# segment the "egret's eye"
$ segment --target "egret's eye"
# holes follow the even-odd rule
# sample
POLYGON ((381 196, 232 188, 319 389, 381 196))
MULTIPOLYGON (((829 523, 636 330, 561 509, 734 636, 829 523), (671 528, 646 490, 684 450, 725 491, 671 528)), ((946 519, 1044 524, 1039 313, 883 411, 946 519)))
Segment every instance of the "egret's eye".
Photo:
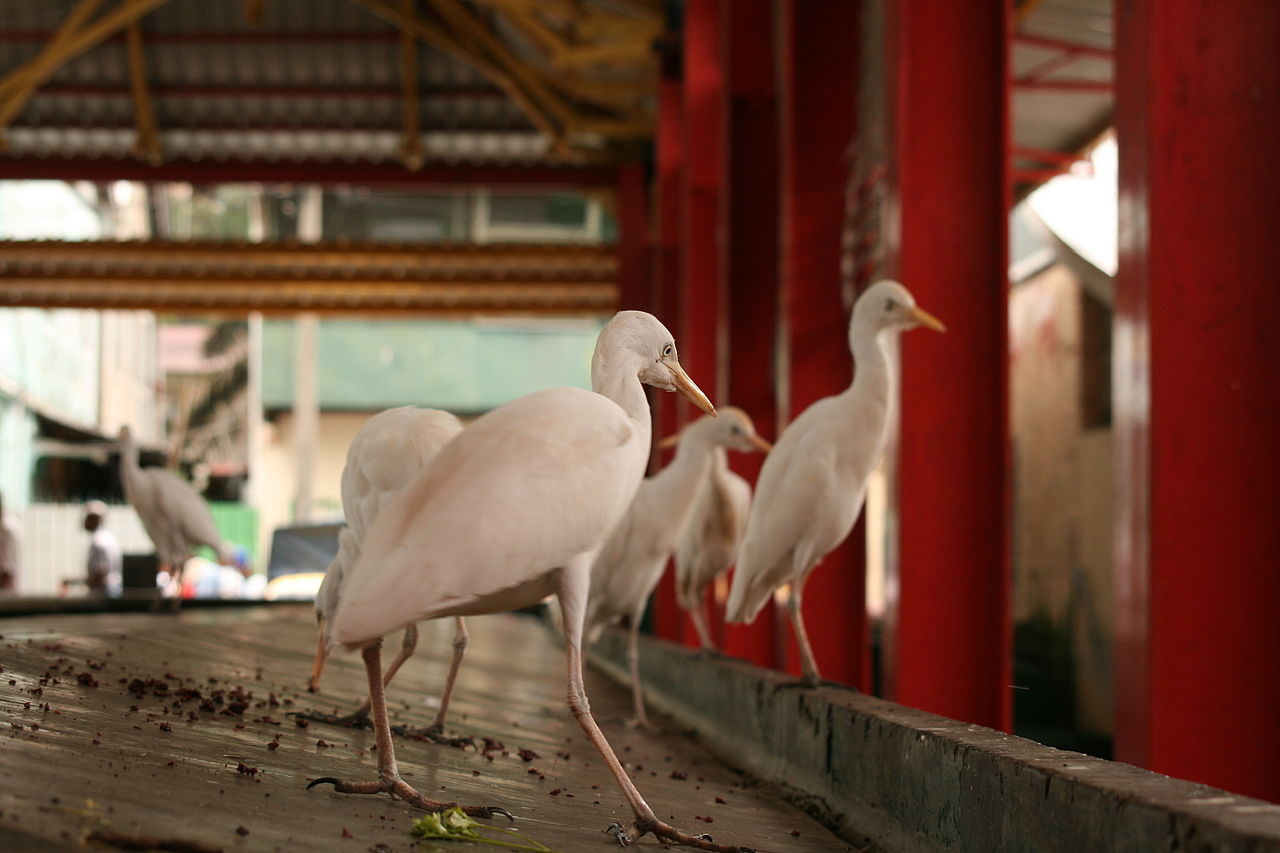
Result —
POLYGON ((670 358, 674 353, 674 347, 671 343, 667 343, 662 350, 662 358, 670 358))
POLYGON ((886 300, 885 311, 893 311, 896 306, 896 302, 891 298, 886 300))
POLYGON ((741 427, 735 425, 731 427, 731 434, 738 435, 742 433, 741 427))

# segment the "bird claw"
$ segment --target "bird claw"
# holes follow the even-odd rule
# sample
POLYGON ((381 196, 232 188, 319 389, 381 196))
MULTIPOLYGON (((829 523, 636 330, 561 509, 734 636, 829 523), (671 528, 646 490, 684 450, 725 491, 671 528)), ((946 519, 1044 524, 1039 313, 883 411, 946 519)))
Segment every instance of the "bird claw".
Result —
POLYGON ((500 815, 505 817, 510 821, 514 822, 515 818, 509 811, 501 807, 483 806, 481 807, 464 807, 464 812, 474 817, 479 817, 492 818, 500 815))
POLYGON ((475 740, 472 736, 448 736, 443 733, 443 726, 435 725, 420 729, 413 729, 406 726, 391 726, 391 731, 395 734, 409 739, 422 741, 428 740, 438 744, 462 748, 469 746, 473 749, 478 749, 475 740))
MULTIPOLYGON (((399 777, 383 777, 377 781, 351 783, 332 777, 323 777, 314 780, 307 785, 308 790, 322 784, 331 784, 337 793, 370 794, 385 793, 426 811, 443 811, 456 807, 457 803, 436 801, 425 798, 399 777)), ((514 816, 505 808, 493 806, 461 806, 462 810, 471 817, 492 818, 501 815, 514 822, 514 816)))
POLYGON ((604 831, 614 837, 618 842, 619 846, 625 847, 629 845, 633 839, 628 834, 621 823, 614 821, 604 831))
POLYGON ((293 718, 350 728, 372 728, 372 723, 368 716, 353 713, 340 716, 333 714, 326 714, 316 711, 291 711, 286 714, 293 718))
POLYGON ((337 788, 341 785, 341 780, 334 777, 322 777, 314 780, 307 785, 305 789, 310 790, 320 784, 330 784, 337 788))

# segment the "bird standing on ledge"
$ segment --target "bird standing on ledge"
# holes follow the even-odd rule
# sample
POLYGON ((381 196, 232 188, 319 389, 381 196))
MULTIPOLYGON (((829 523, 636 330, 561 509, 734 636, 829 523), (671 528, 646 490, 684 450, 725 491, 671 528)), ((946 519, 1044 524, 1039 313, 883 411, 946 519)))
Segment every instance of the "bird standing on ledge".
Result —
POLYGON ((762 467, 731 586, 725 618, 732 623, 752 622, 777 587, 790 584, 787 606, 801 655, 805 683, 816 686, 821 678, 804 625, 801 610, 803 585, 818 562, 848 536, 862 507, 869 475, 875 468, 887 438, 888 410, 893 384, 892 366, 886 349, 887 335, 923 325, 940 332, 946 329, 939 320, 917 306, 913 295, 897 281, 882 280, 869 287, 854 304, 848 336, 856 372, 850 387, 841 394, 819 400, 802 412, 784 431, 762 467))
POLYGON ((704 650, 717 651, 706 617, 705 589, 735 563, 749 514, 752 491, 750 482, 728 468, 727 454, 723 448, 715 448, 711 467, 701 487, 689 520, 675 550, 675 573, 678 604, 690 615, 704 650))
POLYGON ((590 643, 610 621, 626 617, 629 622, 629 660, 633 698, 633 725, 648 727, 639 675, 638 631, 647 601, 661 578, 668 559, 688 523, 700 487, 711 469, 715 450, 731 449, 743 452, 768 451, 771 445, 757 434, 749 415, 737 407, 724 407, 717 418, 701 417, 677 435, 663 440, 662 445, 677 444, 676 456, 665 468, 642 482, 628 511, 609 536, 594 563, 585 632, 590 643))

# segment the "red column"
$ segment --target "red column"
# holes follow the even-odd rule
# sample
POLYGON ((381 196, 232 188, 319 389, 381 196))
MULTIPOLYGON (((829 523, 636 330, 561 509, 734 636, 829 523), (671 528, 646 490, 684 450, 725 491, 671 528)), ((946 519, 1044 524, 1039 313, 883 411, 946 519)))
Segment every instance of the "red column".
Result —
POLYGON ((615 208, 618 232, 617 244, 618 266, 619 309, 651 310, 651 292, 649 220, 645 171, 643 163, 635 162, 620 166, 615 194, 615 208))
POLYGON ((1116 755, 1119 760, 1280 802, 1280 616, 1280 527, 1276 518, 1276 485, 1280 478, 1280 396, 1277 391, 1280 340, 1273 328, 1280 306, 1275 270, 1280 269, 1280 67, 1274 52, 1280 41, 1280 6, 1273 3, 1135 0, 1117 5, 1116 117, 1120 156, 1120 253, 1115 305, 1116 635, 1116 755))
MULTIPOLYGON (((725 68, 723 160, 724 188, 720 202, 725 231, 719 272, 726 292, 729 352, 728 396, 716 401, 739 406, 750 414, 762 435, 773 436, 776 428, 775 349, 779 305, 778 192, 778 114, 774 74, 773 3, 727 2, 720 6, 722 48, 725 68)), ((769 666, 781 666, 783 656, 774 608, 766 607, 752 626, 728 626, 725 650, 769 666)), ((732 468, 754 483, 762 461, 758 454, 730 454, 732 468)))
MULTIPOLYGON (((670 57, 664 57, 664 72, 659 84, 658 129, 656 144, 656 192, 658 257, 655 267, 656 314, 676 337, 680 358, 690 375, 708 393, 713 374, 705 365, 697 364, 688 357, 697 350, 696 333, 685 320, 685 301, 681 286, 682 265, 686 249, 681 243, 687 227, 682 212, 682 192, 685 175, 685 140, 681 83, 678 69, 670 57)), ((668 639, 680 639, 685 619, 676 599, 673 573, 667 570, 654 592, 652 600, 653 631, 656 635, 668 639)), ((655 451, 660 438, 676 433, 682 422, 679 395, 649 392, 656 409, 654 438, 655 462, 659 468, 670 462, 671 451, 655 451)))
MULTIPOLYGON (((846 153, 855 134, 860 6, 845 0, 787 0, 780 4, 780 102, 781 106, 782 318, 780 337, 779 410, 789 421, 818 399, 845 391, 852 377, 847 337, 849 307, 842 292, 841 243, 849 165, 846 153)), ((865 604, 865 530, 860 524, 846 542, 829 555, 807 581, 804 608, 815 654, 824 677, 865 688, 869 687, 867 628, 865 604)), ((790 634, 787 667, 798 675, 801 663, 790 634)))
POLYGON ((899 593, 894 644, 886 649, 893 673, 890 694, 897 701, 970 722, 1006 729, 1010 726, 1011 641, 1009 615, 1007 364, 1007 55, 1009 10, 1007 2, 957 3, 952 0, 898 0, 892 4, 888 60, 895 119, 890 210, 897 209, 899 220, 888 236, 898 275, 923 306, 947 323, 948 334, 914 331, 902 336, 899 483, 899 593))
MULTIPOLYGON (((681 279, 684 312, 681 357, 715 403, 725 399, 724 366, 721 362, 722 344, 726 331, 724 294, 719 272, 720 258, 723 110, 723 72, 720 51, 720 6, 717 0, 690 0, 685 6, 683 37, 683 83, 685 175, 681 198, 684 225, 681 279)), ((690 619, 683 618, 680 637, 688 645, 697 645, 698 637, 690 619)), ((722 641, 723 619, 720 609, 712 608, 712 631, 722 641)), ((702 415, 685 402, 683 414, 686 421, 702 415)))

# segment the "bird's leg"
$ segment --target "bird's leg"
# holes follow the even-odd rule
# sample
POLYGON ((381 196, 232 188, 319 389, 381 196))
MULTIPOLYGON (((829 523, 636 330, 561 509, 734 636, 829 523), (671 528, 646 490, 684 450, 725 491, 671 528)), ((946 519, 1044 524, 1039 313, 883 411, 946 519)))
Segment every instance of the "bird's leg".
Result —
POLYGON ((715 653, 719 651, 712 639, 707 621, 705 609, 705 603, 700 597, 697 606, 688 610, 693 622, 701 643, 703 651, 715 653))
MULTIPOLYGON (((462 747, 469 745, 475 748, 475 739, 469 736, 461 737, 452 737, 444 735, 444 725, 456 680, 468 641, 468 635, 463 617, 455 617, 455 636, 452 643, 453 653, 447 678, 439 700, 439 707, 433 724, 426 729, 416 730, 401 730, 399 726, 392 730, 400 734, 406 734, 415 738, 425 738, 441 744, 462 747)), ((405 657, 412 653, 413 646, 409 646, 409 631, 413 630, 413 645, 416 646, 417 634, 416 626, 412 625, 406 628, 404 644, 409 650, 405 657)), ((386 679, 390 680, 390 672, 386 679)))
POLYGON ((787 606, 794 633, 801 656, 803 676, 803 682, 806 686, 815 687, 821 683, 820 675, 808 636, 803 622, 801 593, 798 583, 792 585, 788 599, 787 606))
POLYGON ((626 722, 629 727, 636 728, 652 729, 653 727, 647 718, 640 675, 639 662, 639 618, 634 613, 629 621, 628 650, 627 654, 630 673, 633 705, 633 717, 626 722))
POLYGON ((308 686, 308 691, 313 693, 318 691, 320 678, 327 660, 327 643, 322 620, 317 619, 318 638, 317 647, 313 664, 313 668, 308 686))
MULTIPOLYGON (((422 796, 400 777, 395 757, 387 712, 381 666, 381 638, 364 647, 362 651, 369 687, 369 698, 373 718, 379 766, 379 777, 377 781, 361 782, 347 782, 331 777, 318 778, 307 785, 309 789, 321 784, 332 784, 338 793, 387 793, 425 811, 438 812, 453 808, 456 803, 431 800, 422 796)), ((472 816, 489 818, 499 814, 514 819, 505 809, 489 806, 464 806, 463 811, 472 816)))
POLYGON ((633 783, 592 716, 585 690, 582 671, 581 643, 590 575, 591 554, 581 557, 562 570, 558 593, 564 622, 567 656, 568 679, 567 700, 570 710, 609 768, 633 812, 635 818, 630 827, 613 826, 608 829, 621 846, 627 846, 648 832, 669 843, 687 845, 719 853, 741 853, 745 848, 714 843, 709 836, 690 836, 659 820, 633 783))

